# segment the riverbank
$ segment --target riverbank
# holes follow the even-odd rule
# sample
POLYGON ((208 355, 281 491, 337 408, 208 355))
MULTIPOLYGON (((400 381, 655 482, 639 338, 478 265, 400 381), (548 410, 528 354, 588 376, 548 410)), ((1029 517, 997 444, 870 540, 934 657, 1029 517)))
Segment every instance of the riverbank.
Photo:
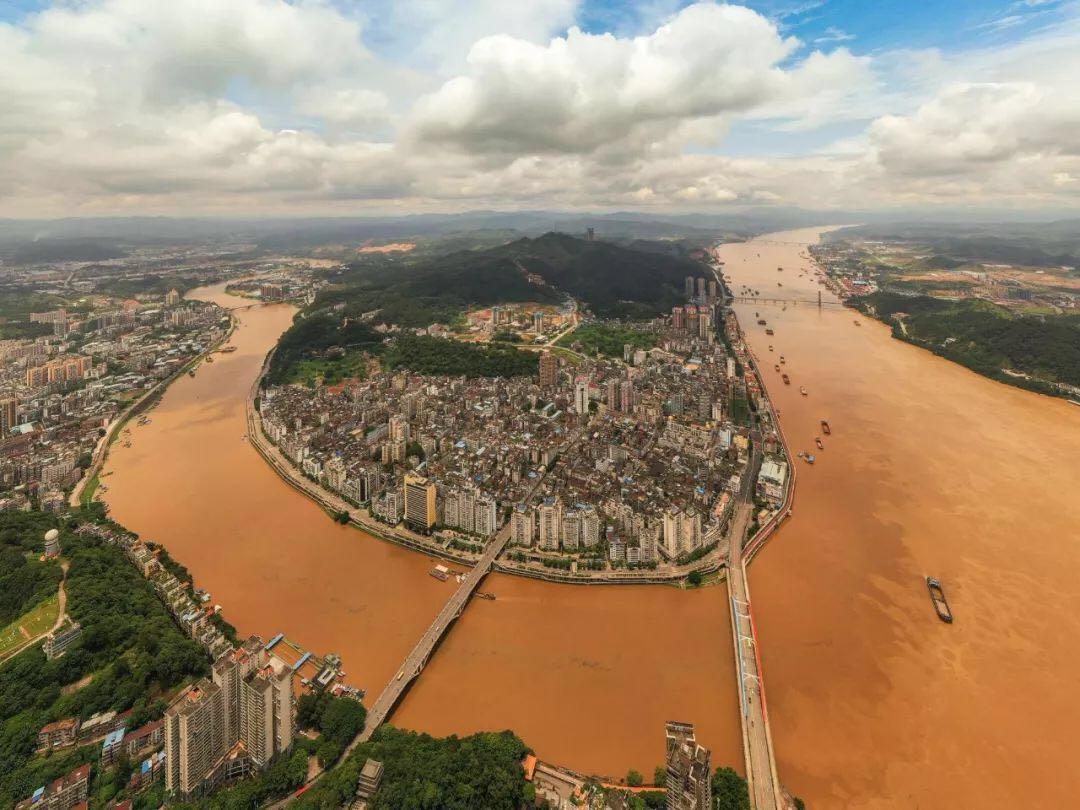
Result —
POLYGON ((1080 711, 1061 689, 1080 668, 1076 652, 1080 643, 1080 596, 1072 585, 1080 574, 1080 547, 1073 543, 1080 507, 1073 494, 1080 485, 1080 413, 1074 405, 997 383, 891 336, 887 327, 835 305, 836 298, 818 284, 802 246, 818 241, 818 228, 720 248, 733 286, 768 290, 778 303, 735 302, 741 322, 767 376, 791 452, 810 449, 817 462, 798 466, 798 508, 758 553, 749 570, 761 659, 767 674, 771 728, 782 781, 814 807, 870 810, 938 804, 959 807, 1013 803, 1034 808, 1068 807, 1077 790, 1077 779, 1045 780, 1047 772, 1067 773, 1078 746, 1068 743, 1080 711), (944 582, 957 620, 948 627, 938 620, 926 598, 927 574, 944 582), (769 346, 784 354, 792 385, 782 386, 772 380, 769 346), (804 305, 822 291, 825 307, 804 305), (821 435, 821 419, 831 422, 831 435, 821 435), (926 728, 948 728, 948 733, 926 735, 926 728), (769 324, 756 325, 755 309, 769 324))
MULTIPOLYGON (((452 562, 472 566, 481 555, 448 548, 424 535, 410 531, 402 525, 390 526, 374 519, 369 510, 352 503, 308 476, 286 457, 265 432, 257 405, 261 388, 272 361, 274 349, 264 359, 260 372, 252 384, 245 401, 245 415, 248 427, 248 440, 268 465, 292 487, 320 505, 332 519, 348 516, 348 523, 375 537, 421 553, 452 562)), ((732 539, 729 532, 716 541, 716 548, 693 562, 653 569, 566 572, 539 564, 509 559, 510 551, 504 553, 493 568, 503 573, 564 584, 602 585, 623 584, 684 584, 693 573, 703 578, 721 571, 727 566, 727 552, 732 539)), ((791 472, 785 487, 785 497, 778 510, 773 510, 768 521, 755 534, 748 558, 752 557, 790 511, 796 474, 792 458, 770 402, 766 396, 771 420, 777 427, 781 446, 791 472)), ((710 583, 718 584, 724 580, 721 575, 710 583)), ((754 370, 761 377, 755 363, 754 370)))
POLYGON ((231 311, 226 310, 230 323, 229 327, 224 336, 201 353, 192 358, 173 374, 155 384, 152 388, 121 411, 107 429, 105 436, 101 437, 95 448, 91 464, 73 488, 68 501, 71 508, 91 503, 100 484, 100 473, 108 457, 109 449, 118 437, 126 424, 134 417, 153 407, 170 385, 186 373, 196 367, 206 358, 227 344, 236 328, 238 322, 231 311))

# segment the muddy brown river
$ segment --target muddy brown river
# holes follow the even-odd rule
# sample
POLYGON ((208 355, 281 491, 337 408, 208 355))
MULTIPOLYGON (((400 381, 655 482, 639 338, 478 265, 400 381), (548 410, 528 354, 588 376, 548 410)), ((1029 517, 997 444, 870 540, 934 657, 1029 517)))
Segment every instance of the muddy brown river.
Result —
MULTIPOLYGON (((793 449, 815 452, 817 463, 801 466, 794 514, 749 569, 780 780, 813 808, 1068 807, 1080 789, 1072 767, 1080 702, 1080 407, 995 383, 889 336, 888 329, 842 308, 790 303, 737 305, 793 449), (935 618, 924 576, 941 578, 957 621, 948 627, 935 618), (771 367, 783 353, 792 384, 785 387, 771 367), (823 417, 834 429, 819 452, 813 443, 823 417), (755 311, 776 331, 770 339, 756 323, 755 311)), ((244 440, 243 400, 265 353, 291 321, 292 308, 274 305, 237 310, 236 350, 173 384, 144 427, 132 427, 132 447, 114 446, 104 481, 113 517, 144 536, 164 543, 194 574, 242 633, 284 633, 313 651, 341 653, 350 682, 377 693, 454 587, 426 575, 433 561, 336 523, 278 478, 244 440)), ((392 723, 439 734, 511 727, 543 758, 578 770, 618 776, 634 767, 648 776, 663 757, 663 723, 670 718, 695 722, 716 763, 743 768, 726 594, 722 587, 686 592, 667 587, 562 586, 498 575, 484 584, 498 599, 471 603, 392 718, 392 723)), ((734 288, 749 284, 767 297, 815 300, 818 288, 800 255, 817 230, 770 235, 723 249, 734 288)), ((232 308, 248 304, 215 286, 194 293, 232 308)))
MULTIPOLYGON (((194 575, 240 632, 271 637, 279 631, 317 653, 342 654, 349 682, 377 695, 456 586, 427 575, 436 561, 333 522, 320 508, 283 482, 245 441, 244 399, 266 353, 289 324, 295 310, 282 304, 247 308, 248 301, 225 294, 221 284, 191 294, 236 309, 240 326, 231 340, 237 351, 220 355, 171 386, 146 426, 131 428, 132 447, 113 445, 103 481, 112 516, 144 537, 162 542, 194 575)), ((681 718, 695 722, 717 761, 743 769, 726 595, 721 587, 689 592, 670 587, 565 586, 494 574, 483 587, 498 594, 495 602, 474 599, 391 719, 394 724, 438 734, 512 728, 545 759, 583 771, 622 777, 632 767, 649 776, 664 759, 664 721, 681 718)))

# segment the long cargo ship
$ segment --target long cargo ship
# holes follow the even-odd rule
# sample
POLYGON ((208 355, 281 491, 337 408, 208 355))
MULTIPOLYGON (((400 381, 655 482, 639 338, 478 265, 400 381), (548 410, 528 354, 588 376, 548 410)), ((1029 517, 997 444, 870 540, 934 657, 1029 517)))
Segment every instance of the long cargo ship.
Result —
POLYGON ((937 579, 928 576, 926 579, 927 586, 936 612, 941 621, 951 624, 953 621, 953 616, 946 599, 941 584, 937 579))

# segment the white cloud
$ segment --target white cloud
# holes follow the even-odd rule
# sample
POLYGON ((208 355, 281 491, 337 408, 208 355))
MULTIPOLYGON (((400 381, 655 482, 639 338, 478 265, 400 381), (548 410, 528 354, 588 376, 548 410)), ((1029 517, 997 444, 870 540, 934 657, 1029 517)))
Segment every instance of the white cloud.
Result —
MULTIPOLYGON (((372 0, 363 11, 335 0, 73 0, 0 29, 0 215, 63 215, 84 212, 233 212, 488 207, 673 207, 699 209, 754 202, 836 207, 936 201, 997 201, 1044 205, 1080 205, 1080 92, 1072 87, 1080 65, 1080 23, 1073 19, 1008 46, 952 54, 930 51, 857 54, 845 47, 817 51, 782 33, 772 21, 746 8, 701 2, 671 15, 669 0, 658 0, 639 9, 626 33, 595 34, 572 28, 580 0, 456 3, 445 0, 372 0), (748 119, 759 132, 790 137, 813 129, 837 134, 828 148, 792 150, 788 157, 739 158, 723 154, 731 125, 748 119), (641 34, 644 19, 663 20, 641 34)), ((836 30, 824 38, 839 43, 848 35, 836 30)))
POLYGON ((744 7, 698 3, 684 9, 651 34, 630 38, 590 34, 574 29, 542 46, 505 36, 488 37, 475 44, 469 54, 467 71, 418 101, 410 123, 410 135, 421 142, 472 152, 507 154, 577 152, 645 147, 665 140, 685 122, 762 110, 776 116, 798 115, 812 108, 828 109, 821 91, 840 99, 862 83, 868 62, 842 50, 827 55, 816 51, 791 69, 779 66, 800 48, 797 39, 782 37, 771 22, 744 7))

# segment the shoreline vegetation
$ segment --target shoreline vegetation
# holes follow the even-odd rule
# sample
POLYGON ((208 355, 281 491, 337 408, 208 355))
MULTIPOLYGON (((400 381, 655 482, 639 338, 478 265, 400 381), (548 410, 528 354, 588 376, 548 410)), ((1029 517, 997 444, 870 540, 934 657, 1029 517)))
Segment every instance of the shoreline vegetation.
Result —
MULTIPOLYGON (((43 754, 37 750, 37 732, 44 724, 69 717, 85 719, 98 712, 123 712, 128 732, 160 719, 171 700, 192 682, 209 674, 211 661, 204 647, 184 633, 153 586, 111 536, 137 537, 107 517, 104 504, 96 503, 61 516, 38 512, 0 512, 0 554, 36 554, 48 529, 59 529, 63 558, 70 566, 68 611, 84 632, 61 657, 47 661, 37 642, 0 664, 0 708, 6 721, 0 727, 0 802, 12 806, 40 786, 90 763, 89 800, 94 807, 129 798, 136 810, 150 810, 166 805, 184 810, 224 810, 237 807, 256 807, 287 800, 301 810, 348 805, 355 795, 361 768, 369 757, 384 763, 383 783, 368 807, 389 809, 407 806, 512 810, 535 806, 536 784, 526 778, 525 764, 532 750, 510 730, 438 737, 384 725, 370 739, 340 758, 349 741, 363 729, 367 710, 359 703, 325 694, 304 694, 298 701, 296 725, 310 734, 298 735, 292 749, 261 772, 225 782, 207 796, 171 801, 160 778, 145 790, 133 790, 127 782, 137 763, 124 756, 103 766, 100 737, 83 740, 70 747, 43 754)), ((634 770, 622 779, 583 775, 569 769, 541 764, 579 784, 591 796, 623 793, 629 808, 664 807, 663 768, 658 766, 651 791, 634 770)), ((718 767, 713 776, 722 810, 741 810, 748 806, 747 781, 729 767, 718 767)), ((195 593, 195 581, 163 548, 158 547, 161 563, 195 593)))
POLYGON ((927 350, 993 380, 1080 404, 1080 317, 1069 315, 1017 315, 988 301, 969 299, 951 300, 922 295, 910 296, 884 290, 867 295, 847 298, 847 306, 890 327, 893 338, 927 350))

